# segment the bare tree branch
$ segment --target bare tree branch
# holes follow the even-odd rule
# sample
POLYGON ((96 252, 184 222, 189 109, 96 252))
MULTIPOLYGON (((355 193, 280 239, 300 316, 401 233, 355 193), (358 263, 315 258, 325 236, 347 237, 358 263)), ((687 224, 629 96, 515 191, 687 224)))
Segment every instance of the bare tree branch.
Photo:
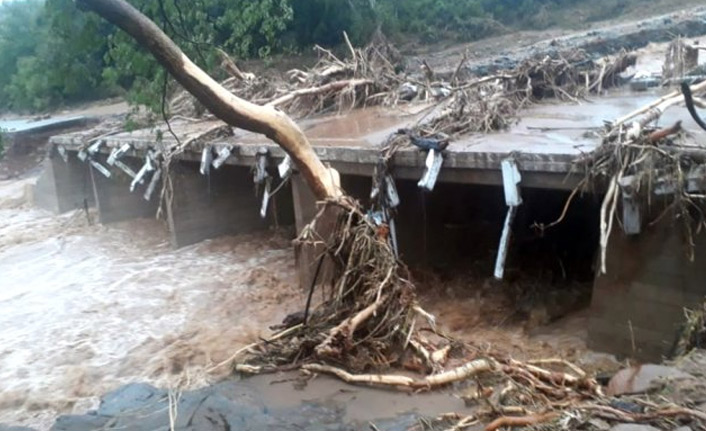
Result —
POLYGON ((317 198, 326 199, 340 195, 340 190, 334 181, 335 176, 320 161, 300 128, 285 114, 274 107, 257 105, 237 97, 228 91, 190 60, 172 40, 152 21, 124 0, 75 0, 80 7, 93 11, 123 30, 135 39, 140 45, 149 50, 158 61, 183 87, 195 97, 214 115, 230 125, 264 135, 278 144, 291 156, 309 186, 317 198))

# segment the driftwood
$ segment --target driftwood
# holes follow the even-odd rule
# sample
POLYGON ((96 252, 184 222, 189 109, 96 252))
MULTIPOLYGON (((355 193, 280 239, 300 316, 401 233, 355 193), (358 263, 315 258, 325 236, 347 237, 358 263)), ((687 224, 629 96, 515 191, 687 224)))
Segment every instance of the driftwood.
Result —
MULTIPOLYGON (((675 91, 613 122, 605 133, 602 145, 589 159, 589 174, 595 178, 608 179, 608 187, 601 206, 600 217, 600 239, 601 273, 605 274, 608 269, 606 259, 608 244, 616 216, 621 189, 619 185, 622 179, 628 175, 637 175, 639 179, 651 182, 652 176, 656 168, 665 172, 674 171, 674 179, 679 185, 677 189, 684 189, 683 161, 678 154, 662 150, 657 144, 670 138, 681 130, 680 122, 667 129, 653 130, 647 127, 659 117, 669 108, 679 104, 684 100, 681 92, 675 91)), ((698 205, 688 201, 688 197, 683 193, 675 193, 675 206, 679 208, 678 217, 683 220, 691 244, 691 219, 689 207, 698 208, 698 205)), ((706 81, 689 87, 691 93, 704 92, 706 88, 706 81)), ((688 256, 693 259, 693 246, 688 256)), ((643 190, 651 190, 649 185, 643 190)))
POLYGON ((367 79, 355 79, 353 80, 348 80, 332 82, 319 87, 300 89, 291 92, 267 103, 268 106, 280 107, 292 101, 296 98, 321 94, 329 92, 337 92, 347 88, 354 89, 359 86, 370 85, 374 84, 374 81, 367 79))
POLYGON ((493 359, 475 359, 457 368, 438 374, 432 375, 419 379, 406 376, 389 374, 385 375, 381 374, 362 374, 356 375, 335 367, 318 364, 312 364, 304 365, 302 369, 312 372, 330 374, 335 376, 348 383, 384 386, 400 389, 430 390, 438 387, 465 380, 484 372, 488 372, 497 369, 498 365, 493 359))
POLYGON ((251 81, 256 78, 254 74, 250 73, 243 73, 240 69, 230 56, 226 52, 219 48, 218 47, 217 51, 221 57, 222 61, 222 65, 225 70, 231 75, 237 79, 241 81, 251 81))
POLYGON ((530 416, 503 416, 496 419, 490 423, 485 427, 485 431, 495 431, 500 428, 523 427, 531 426, 540 424, 557 419, 559 416, 559 412, 547 412, 547 413, 528 415, 530 416))

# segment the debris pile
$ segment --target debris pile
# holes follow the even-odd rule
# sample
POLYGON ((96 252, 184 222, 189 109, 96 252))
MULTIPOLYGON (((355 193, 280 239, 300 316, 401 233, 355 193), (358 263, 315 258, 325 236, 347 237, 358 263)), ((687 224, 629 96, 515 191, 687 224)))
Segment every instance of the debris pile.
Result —
POLYGON ((683 133, 680 121, 667 128, 658 128, 650 125, 668 108, 691 98, 691 93, 706 90, 706 83, 702 82, 691 87, 683 83, 682 93, 678 91, 672 92, 650 104, 607 125, 601 146, 577 164, 586 172, 586 179, 579 187, 589 188, 605 186, 607 190, 602 204, 600 225, 601 273, 606 274, 606 251, 618 209, 622 208, 621 224, 628 234, 638 234, 641 228, 641 208, 655 207, 660 213, 650 224, 656 224, 665 216, 670 215, 683 226, 686 239, 686 254, 693 261, 694 245, 693 236, 706 222, 703 197, 704 185, 700 179, 703 175, 703 147, 686 145, 681 138, 683 133))
MULTIPOLYGON (((354 48, 347 38, 348 54, 343 60, 329 50, 316 46, 320 59, 311 70, 292 69, 283 76, 260 77, 244 73, 223 53, 225 69, 232 74, 222 85, 239 97, 258 103, 278 107, 294 117, 307 117, 330 113, 343 113, 355 108, 379 105, 391 106, 412 103, 430 103, 430 112, 418 129, 425 136, 441 133, 456 136, 476 132, 487 132, 504 129, 517 120, 517 112, 532 102, 541 99, 554 97, 565 100, 577 101, 590 93, 601 93, 604 89, 621 84, 620 73, 636 62, 635 55, 626 52, 596 60, 583 50, 574 50, 547 56, 537 56, 526 60, 516 68, 503 73, 479 77, 468 73, 464 67, 465 57, 451 77, 438 76, 424 61, 421 66, 421 74, 408 71, 399 53, 381 33, 377 32, 369 45, 361 49, 354 48)), ((182 90, 170 102, 170 114, 184 118, 199 117, 204 113, 192 96, 182 90)))
MULTIPOLYGON (((244 348, 223 364, 232 364, 236 372, 254 374, 299 368, 305 375, 330 374, 347 382, 411 391, 423 391, 454 384, 467 387, 466 401, 480 405, 475 415, 463 417, 452 414, 428 423, 424 429, 463 429, 483 421, 487 430, 523 426, 557 429, 595 428, 592 421, 642 423, 667 426, 687 422, 706 427, 706 413, 644 398, 619 399, 605 395, 601 384, 578 367, 559 358, 523 363, 490 351, 478 351, 446 336, 436 327, 434 317, 420 307, 407 268, 397 258, 388 223, 377 219, 374 212, 364 212, 357 202, 347 198, 326 202, 311 225, 304 229, 298 241, 299 246, 322 250, 308 297, 312 298, 323 263, 334 268, 330 284, 320 283, 322 302, 290 317, 275 336, 244 348), (401 369, 416 371, 414 376, 386 371, 401 369)), ((386 196, 386 163, 397 148, 409 142, 431 152, 443 150, 450 137, 468 132, 497 130, 507 126, 519 108, 541 97, 575 98, 614 84, 619 73, 635 60, 625 53, 598 66, 592 62, 582 70, 578 65, 587 60, 577 53, 575 57, 530 62, 509 73, 459 82, 449 88, 432 85, 433 72, 427 68, 427 83, 422 87, 433 96, 433 88, 447 88, 448 93, 433 105, 432 113, 414 129, 397 132, 385 144, 375 182, 380 196, 386 196)), ((654 190, 665 177, 679 181, 677 191, 689 181, 685 169, 692 165, 675 139, 681 131, 679 123, 667 129, 652 128, 649 124, 682 96, 676 93, 608 126, 601 147, 589 160, 581 161, 588 173, 584 185, 608 181, 608 191, 602 207, 602 234, 603 262, 605 271, 605 248, 615 218, 620 190, 654 190), (626 127, 627 121, 642 114, 643 118, 626 127)), ((679 199, 690 198, 689 193, 673 192, 679 199)), ((675 208, 688 211, 688 199, 675 208)), ((383 212, 390 206, 379 203, 383 212)))
POLYGON ((671 43, 668 48, 662 72, 662 79, 664 83, 668 83, 672 80, 681 79, 692 73, 698 67, 699 52, 698 48, 687 43, 680 37, 679 37, 671 43))
MULTIPOLYGON (((311 70, 292 69, 284 74, 271 73, 270 76, 259 76, 242 72, 226 54, 222 52, 223 66, 232 76, 220 84, 237 96, 255 103, 276 107, 285 111, 290 115, 298 118, 327 113, 339 113, 360 107, 395 103, 393 90, 397 88, 401 79, 396 73, 404 67, 400 65, 401 56, 379 31, 366 48, 355 49, 346 36, 349 57, 341 59, 329 50, 316 45, 319 60, 311 70)), ((188 92, 182 91, 176 94, 170 103, 170 114, 185 117, 201 117, 205 112, 188 92)))
POLYGON ((615 56, 594 61, 582 50, 568 52, 554 57, 547 56, 529 59, 513 70, 500 74, 478 78, 473 77, 461 82, 456 78, 457 85, 446 88, 448 95, 439 102, 427 123, 419 126, 421 132, 425 135, 442 133, 454 136, 479 132, 484 133, 505 129, 516 121, 518 111, 537 100, 547 98, 556 98, 575 102, 591 93, 599 93, 608 88, 620 84, 619 74, 631 65, 635 64, 636 56, 623 52, 615 56))

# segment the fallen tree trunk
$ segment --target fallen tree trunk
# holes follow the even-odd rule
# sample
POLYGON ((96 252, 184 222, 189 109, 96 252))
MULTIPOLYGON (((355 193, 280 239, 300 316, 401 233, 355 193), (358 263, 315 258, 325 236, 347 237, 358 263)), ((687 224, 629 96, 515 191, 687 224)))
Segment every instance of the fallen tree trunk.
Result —
POLYGON ((271 106, 261 106, 239 98, 228 91, 190 60, 172 40, 152 21, 124 0, 76 0, 79 6, 95 12, 133 37, 140 45, 149 50, 158 61, 179 83, 211 112, 217 117, 230 125, 264 135, 278 144, 291 156, 308 185, 318 199, 326 199, 339 196, 340 192, 335 180, 336 176, 320 161, 300 128, 284 113, 271 106))
POLYGON ((521 416, 517 417, 511 416, 503 416, 496 419, 485 427, 485 431, 494 431, 500 428, 525 427, 536 425, 553 420, 559 417, 559 412, 549 412, 547 413, 530 415, 528 416, 521 416))
POLYGON ((318 87, 301 89, 293 91, 267 103, 267 106, 271 106, 278 107, 290 102, 300 97, 322 94, 322 93, 339 91, 346 88, 355 88, 364 85, 371 85, 375 83, 371 80, 363 79, 353 79, 351 80, 336 81, 318 87))
POLYGON ((312 372, 330 374, 335 376, 348 383, 384 386, 399 389, 410 388, 416 390, 432 389, 468 379, 481 373, 492 371, 498 368, 497 363, 491 359, 480 358, 471 361, 454 369, 438 374, 430 375, 420 379, 394 374, 353 374, 339 368, 331 366, 319 364, 305 364, 302 369, 312 372))

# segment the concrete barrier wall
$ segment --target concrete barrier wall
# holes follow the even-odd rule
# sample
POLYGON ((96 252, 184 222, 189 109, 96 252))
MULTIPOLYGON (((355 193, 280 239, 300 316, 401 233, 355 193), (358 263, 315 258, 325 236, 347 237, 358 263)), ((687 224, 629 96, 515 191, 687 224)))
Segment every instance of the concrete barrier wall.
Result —
POLYGON ((75 152, 69 152, 68 161, 64 161, 53 146, 44 162, 44 170, 37 181, 33 194, 34 205, 58 214, 88 206, 91 207, 95 205, 94 193, 89 166, 77 159, 75 152))
POLYGON ((706 298, 706 241, 702 236, 696 241, 695 262, 689 262, 686 256, 685 240, 681 223, 674 222, 674 218, 668 215, 656 226, 649 227, 639 235, 626 236, 618 226, 610 239, 607 258, 607 274, 598 276, 595 282, 592 300, 589 330, 589 346, 595 350, 606 351, 647 361, 656 361, 669 354, 677 339, 684 317, 684 307, 697 308, 706 298))

